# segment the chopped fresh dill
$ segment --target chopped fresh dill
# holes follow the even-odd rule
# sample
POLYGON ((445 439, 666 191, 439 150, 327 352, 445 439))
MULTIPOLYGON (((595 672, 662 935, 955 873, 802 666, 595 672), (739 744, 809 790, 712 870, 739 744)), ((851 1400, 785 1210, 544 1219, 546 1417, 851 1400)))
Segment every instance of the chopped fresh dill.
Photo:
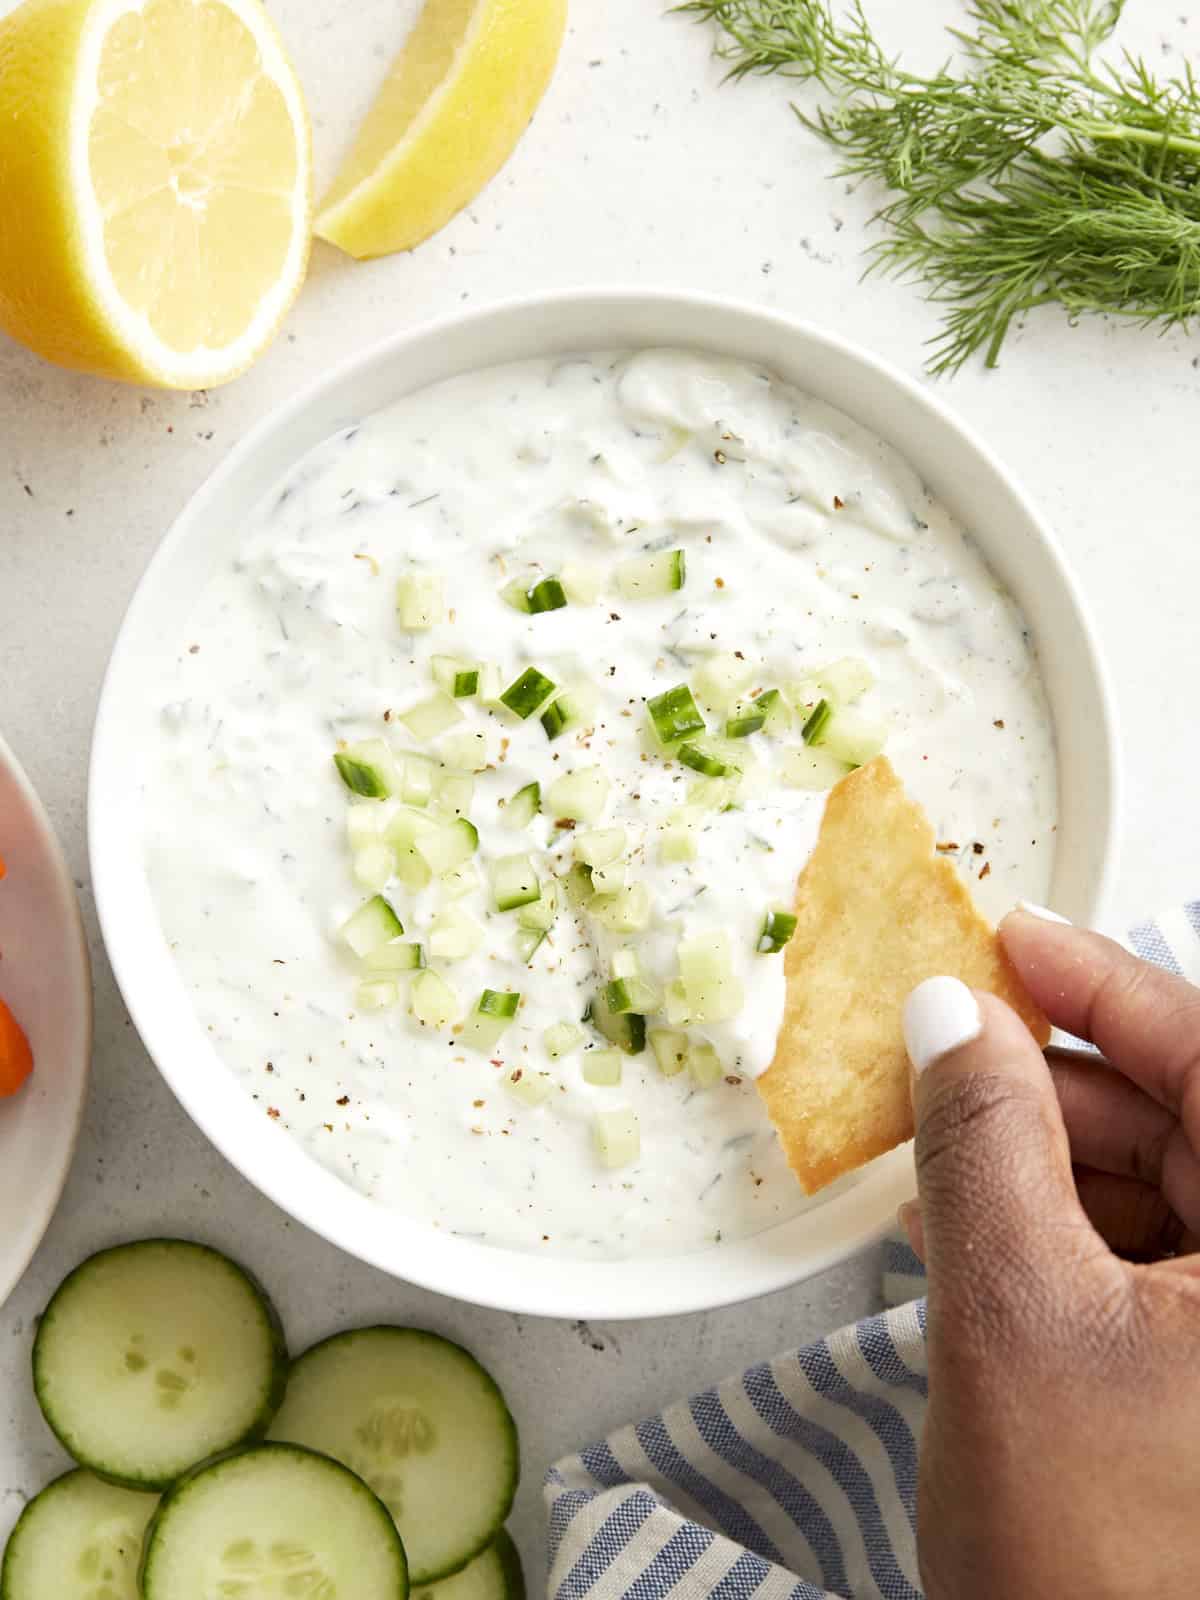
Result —
POLYGON ((1200 88, 1189 64, 1167 79, 1127 51, 1111 62, 1094 58, 1119 23, 1125 0, 970 0, 966 27, 950 31, 959 55, 928 76, 910 73, 882 50, 859 0, 836 17, 828 0, 692 0, 678 9, 719 24, 724 34, 717 47, 732 76, 776 72, 820 85, 830 100, 813 115, 794 107, 801 122, 840 152, 839 176, 878 181, 891 192, 876 215, 887 235, 870 249, 870 267, 918 280, 944 312, 943 330, 932 340, 931 371, 951 373, 979 351, 993 367, 1015 317, 1043 303, 1059 303, 1071 317, 1100 312, 1166 328, 1187 324, 1200 309, 1200 88))

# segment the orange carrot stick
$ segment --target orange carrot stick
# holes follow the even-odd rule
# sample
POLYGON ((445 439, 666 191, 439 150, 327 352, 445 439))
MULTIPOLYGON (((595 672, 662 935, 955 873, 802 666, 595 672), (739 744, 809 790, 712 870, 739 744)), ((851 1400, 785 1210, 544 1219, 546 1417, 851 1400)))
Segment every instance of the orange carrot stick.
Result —
POLYGON ((0 999, 0 1097, 12 1095, 19 1089, 33 1069, 33 1057, 28 1038, 4 1001, 0 999))

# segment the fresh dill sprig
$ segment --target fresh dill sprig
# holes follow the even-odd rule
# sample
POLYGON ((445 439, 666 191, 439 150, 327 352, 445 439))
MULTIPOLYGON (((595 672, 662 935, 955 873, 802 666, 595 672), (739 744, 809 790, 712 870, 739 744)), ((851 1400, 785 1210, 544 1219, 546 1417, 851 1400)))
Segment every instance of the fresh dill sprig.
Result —
POLYGON ((820 85, 829 101, 812 115, 795 108, 800 121, 840 152, 839 176, 877 181, 891 192, 877 214, 887 235, 870 250, 871 267, 918 279, 945 310, 943 330, 932 341, 931 370, 951 373, 980 350, 993 366, 1014 318, 1040 303, 1058 302, 1072 316, 1105 312, 1165 328, 1186 323, 1200 311, 1200 89, 1189 65, 1176 77, 1161 79, 1141 59, 1125 53, 1115 62, 1096 63, 1095 54, 1116 29, 1126 0, 971 0, 964 29, 950 30, 959 55, 929 75, 911 73, 882 49, 859 0, 836 17, 828 0, 691 0, 676 8, 721 25, 718 47, 733 76, 777 72, 820 85))

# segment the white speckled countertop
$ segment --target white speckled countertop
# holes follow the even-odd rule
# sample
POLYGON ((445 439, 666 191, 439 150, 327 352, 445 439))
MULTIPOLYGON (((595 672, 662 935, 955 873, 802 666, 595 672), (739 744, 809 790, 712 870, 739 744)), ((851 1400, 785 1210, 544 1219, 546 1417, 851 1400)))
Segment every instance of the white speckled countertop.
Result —
MULTIPOLYGON (((83 830, 85 761, 99 680, 126 603, 154 545, 193 489, 253 421, 339 358, 433 315, 535 289, 622 282, 717 291, 795 313, 852 338, 915 375, 934 319, 909 287, 858 277, 869 199, 828 180, 829 159, 789 115, 787 85, 767 79, 719 89, 706 31, 649 0, 573 0, 571 28, 552 90, 513 161, 472 208, 416 254, 360 266, 319 245, 309 285, 282 338, 248 377, 210 396, 145 393, 59 372, 9 344, 0 347, 0 722, 59 826, 79 886, 92 944, 98 1009, 94 1074, 82 1141, 64 1201, 38 1257, 0 1316, 0 1541, 30 1493, 62 1464, 29 1394, 27 1368, 32 1321, 55 1283, 81 1256, 106 1243, 155 1231, 189 1233, 226 1247, 258 1271, 275 1296, 296 1347, 338 1326, 381 1318, 421 1322, 474 1346, 506 1389, 523 1430, 525 1474, 515 1525, 533 1577, 540 1571, 539 1474, 555 1454, 746 1362, 823 1332, 876 1304, 877 1263, 867 1256, 767 1302, 670 1323, 587 1328, 484 1313, 387 1279, 304 1232, 231 1171, 185 1118, 142 1051, 116 993, 95 933, 83 830)), ((1056 526, 1094 610, 1123 712, 1127 783, 1124 853, 1110 920, 1115 927, 1200 889, 1195 797, 1200 761, 1188 676, 1197 659, 1200 340, 1090 322, 1074 330, 1048 311, 1013 338, 998 374, 963 373, 943 392, 1026 484, 1056 526)), ((418 0, 273 1, 310 95, 321 176, 327 176, 418 0)), ((1151 55, 1200 47, 1200 25, 1163 0, 1138 0, 1122 36, 1151 55)), ((911 0, 869 0, 868 7, 898 46, 914 28, 911 0)), ((915 45, 934 50, 937 23, 960 14, 954 0, 924 0, 915 45)))

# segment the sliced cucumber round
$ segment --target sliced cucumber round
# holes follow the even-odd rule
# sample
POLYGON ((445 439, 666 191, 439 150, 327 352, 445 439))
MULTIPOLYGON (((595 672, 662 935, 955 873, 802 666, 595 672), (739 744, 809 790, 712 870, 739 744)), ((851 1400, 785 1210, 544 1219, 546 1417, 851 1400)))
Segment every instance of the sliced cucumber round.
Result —
POLYGON ((109 1484, 78 1468, 54 1480, 26 1506, 11 1533, 0 1562, 0 1600, 138 1600, 137 1576, 145 1529, 157 1505, 157 1497, 109 1484))
POLYGON ((140 1579, 142 1600, 211 1600, 216 1597, 302 1596, 322 1600, 408 1600, 408 1578, 404 1548, 386 1508, 360 1479, 332 1459, 293 1445, 265 1444, 206 1463, 180 1481, 163 1499, 147 1530, 140 1579))
POLYGON ((517 1432, 502 1394, 488 1373, 462 1348, 431 1333, 409 1328, 378 1326, 333 1336, 293 1362, 286 1399, 270 1431, 273 1438, 292 1441, 329 1454, 363 1478, 392 1512, 407 1550, 413 1584, 427 1585, 460 1570, 492 1542, 510 1512, 519 1473, 517 1432))
POLYGON ((510 1535, 502 1529, 491 1546, 459 1572, 427 1588, 413 1591, 412 1600, 525 1600, 526 1591, 520 1557, 510 1535))
POLYGON ((280 1323, 267 1297, 247 1273, 216 1251, 189 1241, 162 1239, 122 1245, 96 1254, 77 1267, 58 1288, 41 1320, 32 1353, 35 1394, 48 1425, 75 1460, 111 1482, 137 1489, 164 1489, 202 1459, 263 1435, 282 1398, 287 1376, 287 1352, 280 1323))

